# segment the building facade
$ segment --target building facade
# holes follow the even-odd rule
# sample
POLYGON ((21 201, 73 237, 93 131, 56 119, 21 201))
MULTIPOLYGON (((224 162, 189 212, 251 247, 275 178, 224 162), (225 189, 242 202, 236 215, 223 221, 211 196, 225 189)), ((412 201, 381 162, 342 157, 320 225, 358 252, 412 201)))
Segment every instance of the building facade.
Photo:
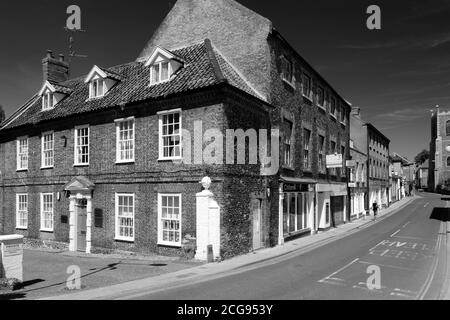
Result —
POLYGON ((51 53, 43 60, 44 79, 42 89, 0 126, 1 181, 0 196, 2 200, 0 232, 5 233, 20 233, 32 241, 65 245, 71 250, 121 250, 181 255, 184 241, 209 231, 198 227, 198 196, 203 191, 199 181, 207 176, 211 178, 210 190, 220 211, 220 257, 226 258, 261 248, 281 244, 290 239, 349 221, 346 160, 350 158, 350 106, 317 71, 303 59, 273 27, 271 21, 232 0, 178 0, 135 61, 111 68, 94 67, 87 75, 76 79, 68 79, 68 66, 62 57, 55 59, 51 53), (327 169, 326 155, 342 154, 342 167, 327 169), (260 151, 265 144, 271 155, 269 163, 253 148, 256 144, 260 151), (230 139, 225 131, 236 130, 230 139))
POLYGON ((431 191, 436 191, 439 186, 446 186, 450 185, 450 111, 441 110, 438 105, 434 110, 431 111, 431 133, 430 152, 428 180, 428 189, 431 191))
POLYGON ((350 118, 350 134, 351 138, 350 145, 350 155, 352 162, 352 166, 349 168, 350 172, 349 187, 351 215, 352 219, 358 218, 365 215, 368 209, 366 205, 366 197, 368 193, 367 173, 368 163, 368 159, 366 151, 367 147, 367 130, 360 116, 360 108, 354 107, 352 110, 350 118))
POLYGON ((428 183, 429 177, 428 179, 429 164, 429 160, 426 160, 425 162, 419 165, 417 165, 415 174, 416 186, 417 189, 428 190, 428 183))
POLYGON ((364 125, 367 129, 368 144, 367 148, 369 167, 367 174, 368 178, 368 184, 369 194, 367 198, 367 207, 370 209, 375 201, 380 208, 389 207, 389 201, 388 197, 389 193, 389 148, 390 140, 371 124, 368 123, 364 125))

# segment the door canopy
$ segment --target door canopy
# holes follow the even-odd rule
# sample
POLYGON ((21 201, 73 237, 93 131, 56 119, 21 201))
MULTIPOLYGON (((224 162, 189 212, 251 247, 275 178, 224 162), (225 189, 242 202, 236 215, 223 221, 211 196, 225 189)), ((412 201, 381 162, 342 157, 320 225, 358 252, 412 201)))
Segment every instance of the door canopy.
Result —
POLYGON ((74 177, 71 181, 64 186, 64 191, 68 191, 72 193, 83 193, 90 192, 95 189, 95 184, 92 182, 87 178, 83 176, 77 176, 79 177, 74 177))

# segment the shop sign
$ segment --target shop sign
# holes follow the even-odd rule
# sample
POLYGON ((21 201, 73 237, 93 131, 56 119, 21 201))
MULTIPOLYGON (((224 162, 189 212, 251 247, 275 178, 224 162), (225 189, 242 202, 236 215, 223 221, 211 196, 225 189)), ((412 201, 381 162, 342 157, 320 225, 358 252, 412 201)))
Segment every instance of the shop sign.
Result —
POLYGON ((313 191, 313 187, 308 184, 298 184, 284 183, 283 186, 283 191, 286 192, 308 192, 313 191))
POLYGON ((342 154, 334 154, 332 155, 327 155, 326 158, 326 167, 329 168, 342 168, 343 166, 343 159, 342 154))

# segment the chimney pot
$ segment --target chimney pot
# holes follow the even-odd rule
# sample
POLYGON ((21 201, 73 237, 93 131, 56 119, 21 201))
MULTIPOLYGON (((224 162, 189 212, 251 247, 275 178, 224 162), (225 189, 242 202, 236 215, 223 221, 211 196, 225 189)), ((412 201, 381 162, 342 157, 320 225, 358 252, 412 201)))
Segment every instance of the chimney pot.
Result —
POLYGON ((48 58, 52 58, 53 57, 53 53, 52 50, 47 50, 47 56, 48 58))
POLYGON ((60 54, 59 56, 59 60, 62 62, 64 62, 65 57, 64 54, 60 54))

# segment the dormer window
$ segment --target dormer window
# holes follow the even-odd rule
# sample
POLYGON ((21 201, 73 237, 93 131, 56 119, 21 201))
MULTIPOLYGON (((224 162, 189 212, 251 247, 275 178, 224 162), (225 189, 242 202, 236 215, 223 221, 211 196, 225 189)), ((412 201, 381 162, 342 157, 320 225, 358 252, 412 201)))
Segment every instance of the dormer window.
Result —
POLYGON ((89 99, 93 99, 100 98, 104 96, 114 87, 116 83, 120 82, 122 80, 122 76, 111 71, 101 68, 95 65, 84 81, 87 84, 89 84, 89 99))
POLYGON ((183 65, 182 60, 170 52, 164 49, 157 47, 145 65, 150 67, 150 85, 155 85, 166 82, 170 81, 173 76, 183 65))
POLYGON ((98 78, 91 81, 90 86, 90 98, 99 98, 104 96, 105 92, 104 88, 105 88, 103 79, 98 78))
POLYGON ((71 89, 63 86, 59 84, 46 81, 39 93, 42 100, 42 111, 52 110, 58 103, 71 93, 71 89))
POLYGON ((49 90, 48 90, 43 94, 42 99, 42 110, 48 110, 53 108, 54 106, 54 97, 53 93, 49 90))
POLYGON ((162 61, 160 62, 155 64, 151 66, 151 85, 152 85, 169 81, 171 75, 171 71, 170 64, 168 61, 162 61))

